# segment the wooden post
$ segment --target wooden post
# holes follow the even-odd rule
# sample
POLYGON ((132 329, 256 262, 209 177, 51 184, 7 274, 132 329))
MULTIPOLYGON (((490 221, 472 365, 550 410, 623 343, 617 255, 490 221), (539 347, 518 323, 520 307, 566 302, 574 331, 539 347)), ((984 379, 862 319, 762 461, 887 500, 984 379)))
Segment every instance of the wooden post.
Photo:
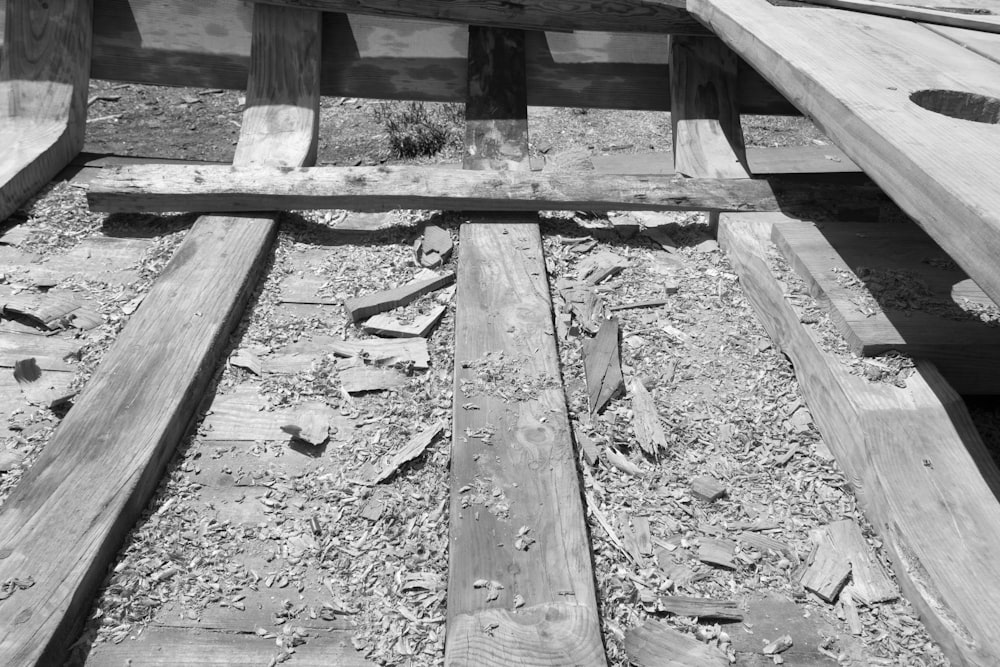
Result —
MULTIPOLYGON (((716 37, 698 37, 670 36, 671 117, 675 170, 678 175, 696 178, 750 178, 739 115, 737 91, 737 56, 716 37)), ((717 229, 719 214, 714 211, 709 213, 709 223, 713 232, 717 229)))
MULTIPOLYGON (((604 665, 592 565, 555 340, 542 246, 537 223, 523 216, 517 221, 489 224, 473 221, 462 226, 459 265, 451 495, 446 665, 604 665), (523 394, 504 398, 516 386, 523 394)), ((523 33, 475 27, 470 29, 466 168, 526 169, 528 153, 523 33)))
POLYGON ((86 120, 86 104, 90 67, 92 36, 92 0, 8 0, 6 4, 3 63, 0 78, 0 143, 4 147, 0 157, 0 220, 7 218, 12 212, 60 171, 83 148, 86 120))
MULTIPOLYGON (((164 467, 187 430, 231 332, 236 325, 276 233, 275 216, 199 218, 42 453, 6 501, 0 513, 0 580, 33 578, 36 584, 0 604, 0 665, 60 664, 89 612, 92 599, 120 545, 158 485, 164 467)), ((236 159, 243 164, 305 165, 314 153, 319 95, 320 21, 318 12, 261 6, 254 15, 254 50, 242 141, 260 142, 260 147, 240 145, 236 159), (282 155, 272 162, 275 133, 281 137, 282 155)))

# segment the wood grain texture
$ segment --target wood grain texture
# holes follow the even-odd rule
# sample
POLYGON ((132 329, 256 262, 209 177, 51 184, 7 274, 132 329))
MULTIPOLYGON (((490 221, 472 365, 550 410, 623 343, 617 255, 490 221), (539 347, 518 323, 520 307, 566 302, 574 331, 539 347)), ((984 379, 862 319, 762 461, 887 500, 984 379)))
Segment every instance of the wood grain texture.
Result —
POLYGON ((278 5, 310 8, 330 12, 369 14, 403 18, 450 21, 465 24, 508 29, 572 31, 576 30, 689 34, 706 34, 705 28, 689 15, 682 0, 538 0, 520 3, 501 0, 385 0, 255 0, 278 5))
MULTIPOLYGON (((829 223, 820 227, 810 222, 790 221, 773 225, 773 241, 809 287, 811 294, 829 308, 830 316, 854 353, 870 357, 893 349, 932 362, 960 394, 994 394, 1000 392, 1000 329, 987 325, 975 315, 962 309, 953 295, 955 287, 966 283, 966 276, 925 233, 916 226, 893 223, 829 223), (893 285, 900 280, 914 297, 901 304, 901 288, 893 285), (864 283, 872 284, 875 295, 886 295, 872 298, 864 283)), ((989 299, 980 291, 977 297, 973 290, 962 295, 980 303, 989 299)))
POLYGON ((675 172, 688 177, 719 178, 746 178, 750 176, 740 119, 737 88, 738 60, 735 54, 715 37, 675 37, 670 40, 670 63, 671 115, 675 172))
POLYGON ((718 237, 734 264, 749 299, 772 339, 790 358, 815 421, 851 483, 866 514, 892 558, 898 582, 937 642, 956 665, 994 666, 1000 658, 1000 580, 994 563, 1000 544, 996 526, 1000 524, 1000 477, 962 402, 931 364, 918 361, 915 373, 907 378, 907 388, 873 384, 849 373, 823 350, 811 330, 800 323, 799 315, 768 268, 765 257, 772 224, 784 218, 773 214, 723 214, 718 237))
MULTIPOLYGON (((218 359, 234 327, 276 233, 274 219, 217 217, 198 219, 42 453, 0 509, 0 578, 33 576, 37 584, 0 604, 0 626, 7 630, 0 640, 0 663, 7 665, 58 664, 90 609, 90 601, 122 541, 158 484, 160 474, 188 427, 218 359)), ((283 62, 287 69, 262 67, 250 90, 269 89, 269 77, 290 76, 308 68, 319 53, 303 45, 318 45, 297 33, 284 35, 283 62)), ((288 141, 299 145, 303 164, 316 138, 306 131, 288 141)), ((258 21, 253 28, 257 33, 282 32, 287 23, 258 21)), ((245 113, 270 115, 266 106, 254 106, 245 113)), ((247 161, 267 160, 244 152, 247 161)))
POLYGON ((50 0, 44 3, 27 0, 10 0, 5 3, 4 48, 0 78, 0 137, 4 150, 0 157, 0 221, 5 218, 60 171, 82 148, 85 133, 86 105, 92 37, 92 0, 50 0))
MULTIPOLYGON (((246 86, 250 52, 251 4, 240 0, 100 0, 94 10, 92 77, 149 84, 241 89, 246 86)), ((467 29, 465 25, 385 17, 324 13, 321 94, 334 96, 462 102, 466 93, 467 29)), ((611 27, 601 27, 599 32, 581 31, 570 33, 532 31, 526 35, 528 94, 531 105, 662 110, 669 109, 669 90, 664 85, 667 75, 667 34, 603 32, 611 27)), ((751 68, 741 63, 741 95, 746 113, 799 114, 796 108, 785 100, 751 68)))
MULTIPOLYGON (((590 551, 557 352, 542 244, 537 221, 484 224, 482 213, 461 228, 456 329, 454 422, 450 490, 449 572, 445 663, 452 666, 563 665, 606 665, 599 624, 590 551), (479 409, 463 408, 473 402, 479 409)), ((527 133, 522 51, 509 48, 521 39, 504 31, 492 34, 473 28, 470 51, 497 49, 470 60, 478 67, 469 73, 469 96, 476 115, 493 134, 471 132, 466 139, 479 142, 475 155, 492 151, 486 144, 508 147, 508 153, 491 160, 468 160, 469 168, 526 169, 527 133)))
POLYGON ((855 207, 867 201, 877 205, 880 195, 877 188, 865 185, 847 186, 818 179, 773 176, 759 179, 697 179, 674 176, 600 174, 593 172, 537 172, 519 171, 487 172, 419 167, 317 167, 305 169, 246 168, 225 166, 140 165, 105 169, 88 188, 88 202, 92 210, 114 212, 196 210, 201 212, 318 209, 340 208, 367 211, 381 211, 402 208, 449 209, 532 212, 542 210, 668 210, 785 211, 790 214, 814 212, 825 207, 840 208, 846 198, 855 207))
POLYGON ((442 275, 404 284, 399 287, 347 299, 344 304, 347 315, 356 323, 378 313, 390 311, 396 308, 407 305, 423 295, 449 285, 454 282, 455 276, 453 272, 447 272, 442 275))
POLYGON ((817 5, 870 14, 902 19, 996 34, 1000 32, 1000 21, 993 17, 947 11, 923 7, 919 7, 868 0, 801 0, 809 4, 817 5))
POLYGON ((1000 274, 995 269, 1000 250, 1000 184, 993 175, 1000 173, 1000 152, 993 149, 1000 138, 1000 125, 960 120, 922 108, 909 99, 920 90, 953 90, 1000 98, 1000 66, 914 23, 829 9, 796 10, 772 6, 765 0, 690 0, 691 10, 748 62, 762 72, 795 104, 811 115, 836 143, 952 256, 994 300, 1000 300, 1000 274))

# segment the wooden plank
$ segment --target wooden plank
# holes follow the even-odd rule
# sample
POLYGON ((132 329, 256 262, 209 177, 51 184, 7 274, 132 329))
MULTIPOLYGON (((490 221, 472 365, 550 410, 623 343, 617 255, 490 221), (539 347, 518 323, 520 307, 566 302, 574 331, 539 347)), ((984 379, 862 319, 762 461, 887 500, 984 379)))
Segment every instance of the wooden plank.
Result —
MULTIPOLYGON (((555 339, 541 238, 537 222, 473 223, 462 225, 456 320, 454 426, 452 457, 446 663, 469 665, 606 665, 599 625, 590 553, 555 339), (512 399, 504 397, 512 386, 523 392, 512 399), (463 409, 471 401, 480 409, 463 409)), ((482 111, 495 99, 497 115, 477 114, 478 129, 488 128, 496 119, 516 119, 520 122, 493 124, 507 150, 493 162, 473 160, 469 166, 525 167, 528 159, 524 81, 512 77, 522 66, 499 59, 501 53, 519 60, 524 54, 507 47, 520 41, 516 35, 471 29, 470 61, 479 63, 469 77, 469 106, 482 111)), ((486 133, 473 131, 469 136, 479 141, 486 133)))
POLYGON ((955 42, 979 55, 1000 64, 1000 36, 994 34, 974 31, 944 26, 930 25, 924 24, 926 28, 955 42))
MULTIPOLYGON (((750 172, 756 176, 783 174, 842 174, 859 182, 856 177, 847 175, 864 173, 835 145, 821 146, 750 147, 746 149, 750 172)), ((591 160, 596 171, 604 173, 671 175, 675 173, 672 154, 663 152, 644 152, 640 153, 623 153, 591 156, 591 160)))
POLYGON ((379 313, 386 312, 408 304, 424 295, 453 283, 455 277, 453 272, 447 272, 437 276, 404 284, 399 287, 357 297, 350 298, 345 301, 345 309, 347 314, 355 323, 379 313))
MULTIPOLYGON (((94 10, 94 39, 91 77, 148 84, 241 89, 246 86, 250 48, 251 4, 240 0, 100 0, 94 10)), ((321 94, 334 96, 464 102, 466 91, 467 30, 465 25, 383 17, 327 13, 323 15, 323 38, 328 47, 323 55, 321 94)), ((617 33, 581 31, 570 33, 532 31, 526 37, 529 104, 533 105, 660 110, 669 110, 669 90, 664 85, 667 75, 667 34, 617 33)), ((785 100, 751 68, 741 63, 740 87, 744 113, 799 114, 796 108, 785 100)))
POLYGON ((731 47, 767 76, 789 99, 815 119, 828 135, 886 191, 996 301, 1000 301, 1000 272, 995 271, 995 258, 1000 255, 1000 184, 993 176, 1000 171, 1000 153, 990 148, 996 144, 996 124, 956 118, 924 108, 947 102, 931 93, 916 97, 918 91, 950 90, 985 96, 964 111, 990 110, 984 98, 1000 98, 1000 66, 916 24, 881 17, 822 9, 798 10, 772 6, 765 0, 691 0, 689 7, 731 47))
POLYGON ((893 223, 833 223, 820 226, 807 222, 790 220, 773 225, 774 242, 809 287, 811 294, 829 308, 830 316, 854 353, 871 356, 893 350, 931 361, 960 394, 993 394, 1000 391, 1000 330, 981 321, 977 315, 961 308, 962 299, 995 307, 973 283, 969 291, 956 292, 956 287, 968 285, 966 275, 918 226, 893 223))
POLYGON ((456 0, 449 2, 429 0, 254 0, 271 4, 310 8, 325 11, 456 22, 464 25, 485 26, 504 29, 572 31, 576 30, 681 34, 705 34, 705 28, 688 14, 683 0, 546 0, 515 4, 501 0, 456 0))
POLYGON ((92 210, 112 212, 195 210, 204 212, 343 208, 370 212, 406 208, 507 211, 576 210, 700 210, 813 212, 827 205, 836 207, 846 198, 856 205, 861 201, 878 202, 877 189, 862 185, 852 187, 803 178, 722 179, 600 174, 592 172, 540 172, 522 171, 484 172, 416 167, 319 167, 293 170, 258 167, 253 169, 222 166, 140 165, 105 170, 92 184, 87 197, 92 210))
POLYGON ((649 619, 644 623, 628 631, 625 636, 625 651, 630 664, 640 667, 727 667, 729 663, 728 656, 720 649, 703 643, 692 636, 674 629, 659 621, 649 619))
MULTIPOLYGON (((9 497, 0 512, 0 578, 33 576, 36 584, 0 605, 0 626, 7 630, 0 640, 0 664, 60 663, 90 610, 90 597, 103 579, 117 549, 156 488, 160 474, 195 413, 199 401, 265 259, 277 229, 273 218, 200 218, 185 239, 39 457, 9 497)), ((318 16, 307 12, 280 11, 270 7, 258 9, 254 28, 260 42, 283 40, 281 66, 255 59, 246 114, 270 114, 272 107, 261 103, 262 91, 269 91, 272 101, 319 110, 316 80, 319 52, 318 16)), ((286 134, 286 141, 300 146, 300 165, 316 138, 306 131, 298 135, 286 134)), ((266 161, 268 157, 243 153, 248 162, 266 161)), ((273 116, 276 131, 281 131, 281 108, 273 116)))
MULTIPOLYGON (((144 630, 138 642, 127 641, 120 644, 99 643, 87 660, 87 667, 119 667, 126 664, 135 667, 162 667, 182 665, 196 667, 243 665, 268 665, 283 652, 275 644, 275 636, 263 638, 248 631, 241 633, 214 632, 187 628, 164 628, 155 626, 144 630)), ((313 631, 296 647, 290 664, 305 667, 373 667, 374 663, 367 661, 351 646, 350 639, 353 634, 351 630, 313 631)), ((281 636, 281 629, 273 634, 281 636)))
POLYGON ((736 88, 737 74, 737 56, 715 37, 673 37, 670 42, 671 53, 670 64, 672 142, 675 172, 686 177, 717 178, 746 178, 750 176, 739 113, 736 88))
POLYGON ((23 201, 44 185, 64 167, 82 147, 84 139, 92 36, 92 0, 52 0, 43 4, 26 0, 8 0, 4 17, 4 48, 0 78, 0 142, 5 147, 0 159, 0 220, 7 218, 23 201))
POLYGON ((604 320, 594 338, 584 341, 583 348, 585 371, 589 405, 592 414, 600 413, 611 399, 618 397, 625 391, 625 387, 620 360, 619 326, 617 317, 604 320))
POLYGON ((11 369, 16 361, 27 358, 35 358, 38 365, 44 370, 68 371, 76 368, 67 359, 79 356, 83 346, 83 341, 54 336, 43 336, 10 332, 0 332, 0 367, 11 369))
POLYGON ((1000 660, 1000 578, 994 565, 1000 542, 995 526, 1000 525, 1000 474, 980 438, 961 400, 929 363, 916 361, 916 372, 907 378, 905 388, 874 384, 849 373, 837 359, 830 357, 810 329, 801 324, 800 317, 765 262, 771 224, 785 218, 774 214, 759 215, 735 214, 721 216, 719 240, 732 259, 751 304, 776 344, 792 359, 799 381, 817 425, 851 483, 869 520, 892 558, 898 583, 953 663, 964 665, 991 666, 1000 660))
POLYGON ((947 26, 997 34, 1000 33, 1000 21, 986 16, 933 9, 924 7, 917 7, 867 0, 800 0, 805 3, 876 15, 947 26))

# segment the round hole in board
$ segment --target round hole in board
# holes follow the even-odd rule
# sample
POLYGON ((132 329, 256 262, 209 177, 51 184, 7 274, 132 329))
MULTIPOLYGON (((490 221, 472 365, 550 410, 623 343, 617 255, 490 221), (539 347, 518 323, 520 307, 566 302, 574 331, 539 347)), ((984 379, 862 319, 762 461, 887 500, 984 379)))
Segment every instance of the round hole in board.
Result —
POLYGON ((928 89, 914 92, 910 96, 910 100, 924 109, 953 118, 981 123, 994 124, 1000 123, 1000 98, 961 91, 937 89, 928 89))

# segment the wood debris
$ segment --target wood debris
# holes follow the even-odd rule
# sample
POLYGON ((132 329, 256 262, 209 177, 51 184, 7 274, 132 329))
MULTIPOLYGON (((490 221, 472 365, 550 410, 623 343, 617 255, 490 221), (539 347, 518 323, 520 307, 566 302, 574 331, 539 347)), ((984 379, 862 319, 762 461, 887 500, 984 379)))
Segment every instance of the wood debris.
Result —
POLYGON ((800 581, 804 588, 811 591, 828 603, 833 603, 851 575, 851 563, 838 546, 827 529, 823 529, 818 541, 802 574, 800 581))
POLYGON ((381 483, 393 476, 402 465, 420 456, 444 429, 444 423, 438 423, 414 436, 401 448, 392 454, 387 460, 383 462, 378 471, 368 481, 373 484, 381 483))
POLYGON ((330 428, 329 409, 324 403, 305 403, 295 409, 295 418, 293 423, 282 425, 281 430, 306 443, 318 446, 323 444, 328 440, 330 428))
POLYGON ((361 328, 364 332, 384 337, 415 338, 426 337, 441 319, 448 308, 444 305, 435 307, 425 314, 417 316, 409 323, 404 323, 394 317, 384 314, 376 315, 368 319, 361 328))
POLYGON ((690 635, 679 632, 659 621, 649 620, 643 624, 628 631, 625 635, 625 651, 629 661, 637 667, 727 667, 730 663, 727 655, 720 649, 703 643, 690 635))
POLYGON ((352 298, 346 300, 344 305, 349 318, 356 323, 380 313, 386 312, 411 303, 421 296, 446 286, 454 282, 455 278, 455 273, 450 271, 433 278, 429 278, 408 283, 396 288, 352 298))
POLYGON ((593 287, 570 283, 560 288, 560 292, 566 303, 567 307, 582 331, 592 335, 598 331, 604 319, 605 312, 605 302, 593 287))
POLYGON ((68 390, 63 386, 57 386, 58 383, 51 380, 50 375, 58 376, 61 374, 44 373, 33 357, 15 362, 13 371, 13 375, 25 398, 31 404, 49 408, 53 408, 65 403, 74 396, 77 392, 68 390))
POLYGON ((674 596, 660 596, 657 600, 657 609, 680 616, 700 618, 710 618, 723 621, 739 621, 743 620, 744 615, 736 601, 673 595, 674 596))
POLYGON ((59 330, 71 327, 86 330, 99 326, 104 321, 101 315, 95 311, 79 304, 76 300, 67 295, 60 293, 49 292, 44 294, 23 294, 7 297, 2 305, 3 314, 17 315, 27 318, 42 328, 48 330, 59 330))
POLYGON ((661 227, 648 227, 642 230, 642 234, 652 240, 667 252, 673 252, 678 248, 677 244, 666 230, 661 227))
POLYGON ((829 524, 821 531, 816 549, 811 561, 803 573, 801 580, 802 585, 830 603, 834 602, 850 575, 853 598, 868 606, 898 598, 900 593, 881 564, 875 559, 858 525, 852 520, 846 519, 829 524))
POLYGON ((351 394, 374 391, 381 391, 396 388, 405 384, 407 380, 406 376, 397 369, 389 367, 380 368, 368 365, 361 359, 357 357, 352 357, 338 361, 338 375, 344 390, 351 394))
POLYGON ((656 308, 667 304, 669 302, 665 299, 651 299, 628 304, 621 304, 609 307, 609 311, 614 312, 618 312, 626 310, 630 310, 652 308, 656 308))
POLYGON ((736 565, 734 559, 736 543, 728 539, 707 538, 703 537, 699 539, 698 560, 709 565, 730 569, 735 569, 736 565))
POLYGON ((578 448, 587 464, 592 466, 596 464, 599 459, 599 450, 591 437, 580 429, 574 427, 574 435, 578 448))
POLYGON ((605 447, 604 450, 605 457, 609 464, 627 474, 638 477, 642 476, 642 471, 637 465, 633 463, 625 456, 612 447, 605 447))
POLYGON ((263 371, 262 365, 260 360, 252 351, 240 349, 229 356, 229 362, 232 366, 246 369, 258 376, 262 375, 263 371))
POLYGON ((451 255, 453 248, 452 238, 447 230, 435 225, 426 225, 423 236, 418 242, 416 254, 418 262, 425 267, 436 268, 448 260, 451 255))
POLYGON ((667 450, 667 442, 653 397, 639 379, 633 378, 629 385, 633 418, 633 427, 637 441, 641 449, 649 456, 657 458, 662 450, 667 450))
POLYGON ((584 280, 590 285, 596 285, 608 278, 621 272, 630 265, 626 259, 610 251, 601 251, 595 254, 587 256, 580 261, 577 268, 579 279, 584 280))
POLYGON ((790 635, 784 635, 767 644, 761 651, 766 655, 774 655, 779 654, 789 649, 794 643, 790 635))
POLYGON ((707 502, 712 502, 722 497, 726 494, 726 487, 714 478, 709 476, 700 476, 695 478, 691 482, 691 492, 693 496, 707 502))
POLYGON ((430 362, 427 339, 419 337, 415 338, 346 340, 329 337, 317 342, 317 345, 340 357, 361 357, 373 365, 380 366, 402 365, 411 364, 414 369, 428 369, 430 362))
POLYGON ((617 318, 611 318, 604 321, 595 338, 584 342, 583 346, 586 381, 591 414, 600 413, 609 401, 623 393, 625 386, 621 368, 619 342, 619 323, 617 318))

